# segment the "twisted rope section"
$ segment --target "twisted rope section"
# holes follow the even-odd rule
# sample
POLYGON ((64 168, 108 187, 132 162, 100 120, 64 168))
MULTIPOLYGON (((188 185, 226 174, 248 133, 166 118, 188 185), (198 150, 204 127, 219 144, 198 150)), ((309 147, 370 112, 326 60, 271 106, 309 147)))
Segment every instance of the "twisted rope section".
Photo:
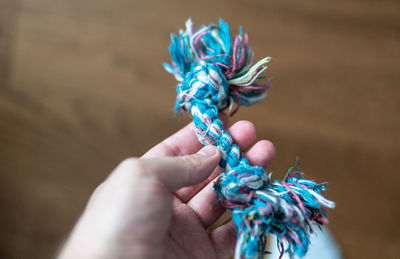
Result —
POLYGON ((271 60, 269 56, 252 65, 253 53, 248 44, 248 37, 242 31, 236 36, 232 48, 229 26, 221 19, 219 25, 202 26, 198 31, 193 31, 193 24, 190 19, 186 23, 186 31, 180 30, 179 37, 172 35, 170 49, 172 64, 164 64, 165 69, 174 75, 178 82, 175 112, 180 113, 187 111, 192 114, 198 139, 202 144, 217 146, 221 152, 220 166, 225 170, 216 181, 214 187, 222 205, 232 211, 232 217, 237 227, 238 237, 234 258, 262 258, 265 253, 266 236, 270 233, 276 235, 281 252, 288 252, 292 258, 296 253, 300 257, 304 256, 309 246, 309 235, 312 231, 311 224, 323 225, 328 222, 324 207, 332 208, 336 205, 319 194, 325 190, 325 184, 318 184, 310 180, 306 180, 296 167, 291 168, 283 181, 272 181, 262 168, 251 166, 243 156, 238 146, 234 144, 228 132, 224 131, 222 123, 218 118, 218 111, 229 108, 233 115, 241 105, 252 105, 264 99, 271 80, 264 84, 259 84, 255 81, 261 78, 271 60), (232 110, 235 102, 237 107, 232 110))

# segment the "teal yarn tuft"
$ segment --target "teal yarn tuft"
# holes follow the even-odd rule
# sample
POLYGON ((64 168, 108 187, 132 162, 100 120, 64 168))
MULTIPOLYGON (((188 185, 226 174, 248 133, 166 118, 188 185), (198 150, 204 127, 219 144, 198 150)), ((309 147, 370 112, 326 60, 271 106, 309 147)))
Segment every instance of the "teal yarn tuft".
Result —
POLYGON ((262 79, 271 58, 267 57, 252 65, 253 53, 248 44, 248 36, 241 30, 232 43, 228 24, 220 18, 219 25, 210 24, 194 31, 192 20, 186 21, 186 30, 179 30, 179 36, 172 34, 169 50, 172 58, 171 64, 164 64, 165 69, 178 80, 175 113, 190 112, 193 117, 197 137, 202 144, 217 146, 221 153, 220 167, 225 170, 214 183, 214 188, 222 205, 231 211, 238 235, 235 252, 235 258, 263 258, 268 233, 275 235, 282 254, 286 252, 292 257, 296 256, 303 257, 306 253, 310 244, 309 238, 313 225, 320 226, 329 222, 324 208, 335 208, 335 203, 324 198, 321 193, 325 190, 325 183, 319 184, 305 178, 297 167, 291 167, 283 181, 271 181, 271 175, 266 173, 263 168, 251 166, 243 155, 238 146, 234 144, 229 133, 223 130, 222 122, 218 118, 218 112, 230 108, 232 116, 241 105, 250 106, 263 100, 270 85, 270 80, 263 84, 258 83, 256 79, 262 79))

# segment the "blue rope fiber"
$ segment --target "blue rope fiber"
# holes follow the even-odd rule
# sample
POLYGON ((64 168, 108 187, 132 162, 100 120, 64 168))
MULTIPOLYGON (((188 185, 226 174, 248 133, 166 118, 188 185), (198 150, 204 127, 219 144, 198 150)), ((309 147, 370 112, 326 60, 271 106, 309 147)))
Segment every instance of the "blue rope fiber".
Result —
POLYGON ((319 184, 304 178, 302 173, 295 167, 290 168, 284 181, 271 181, 270 176, 260 167, 251 166, 243 155, 238 146, 234 144, 228 132, 223 130, 222 122, 218 118, 218 112, 227 108, 231 110, 236 102, 236 110, 241 105, 250 106, 264 99, 271 80, 264 84, 256 83, 257 78, 261 80, 271 58, 267 57, 252 65, 253 53, 248 44, 247 35, 241 31, 232 42, 228 25, 220 18, 219 26, 211 24, 195 31, 191 20, 186 21, 186 31, 179 30, 179 37, 172 33, 170 49, 172 64, 164 64, 165 69, 178 79, 175 113, 189 112, 192 114, 198 139, 202 144, 217 146, 221 152, 220 166, 225 170, 215 182, 214 188, 222 205, 232 211, 232 217, 236 225, 238 237, 234 258, 264 258, 267 234, 273 234, 277 237, 279 249, 292 257, 296 255, 300 257, 304 256, 310 244, 309 235, 312 231, 311 225, 315 224, 320 226, 328 222, 324 207, 334 209, 335 203, 324 198, 320 193, 325 190, 325 183, 319 184))

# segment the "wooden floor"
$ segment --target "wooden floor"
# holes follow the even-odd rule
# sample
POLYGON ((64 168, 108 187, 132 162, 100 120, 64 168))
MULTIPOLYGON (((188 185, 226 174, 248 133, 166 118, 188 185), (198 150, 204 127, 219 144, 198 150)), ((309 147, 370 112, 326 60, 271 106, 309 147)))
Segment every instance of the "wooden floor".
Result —
POLYGON ((220 16, 229 22, 234 33, 242 24, 258 59, 268 55, 275 58, 269 74, 276 79, 266 101, 254 107, 241 109, 235 120, 248 119, 257 125, 259 139, 267 138, 275 143, 279 154, 270 169, 275 177, 282 177, 286 169, 295 163, 297 154, 302 160, 301 166, 308 176, 320 181, 330 181, 328 197, 337 202, 337 209, 330 213, 331 227, 347 258, 399 258, 400 250, 399 164, 400 158, 400 2, 391 0, 373 1, 358 0, 262 1, 226 0, 222 1, 102 0, 0 0, 0 258, 49 258, 53 256, 75 221, 93 189, 119 161, 128 156, 138 156, 189 121, 189 117, 179 118, 173 115, 175 80, 162 69, 161 63, 168 60, 169 34, 178 30, 190 16, 197 25, 216 21, 220 16))

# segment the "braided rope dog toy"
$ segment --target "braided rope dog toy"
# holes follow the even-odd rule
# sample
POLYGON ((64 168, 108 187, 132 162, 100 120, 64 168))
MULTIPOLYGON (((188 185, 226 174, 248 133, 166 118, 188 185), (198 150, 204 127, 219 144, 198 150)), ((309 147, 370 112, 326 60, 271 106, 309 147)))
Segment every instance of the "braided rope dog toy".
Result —
POLYGON ((238 105, 232 114, 242 105, 248 106, 264 100, 270 81, 263 85, 255 83, 264 73, 271 58, 267 57, 252 65, 253 53, 248 44, 248 37, 242 31, 236 36, 232 47, 228 24, 220 19, 219 26, 212 24, 194 31, 191 19, 186 22, 186 31, 179 30, 179 37, 172 33, 170 49, 172 64, 164 64, 165 69, 178 80, 175 113, 189 112, 192 114, 198 139, 202 144, 217 146, 221 153, 220 165, 224 171, 215 182, 214 187, 221 204, 232 212, 232 217, 236 225, 238 236, 235 252, 235 258, 264 258, 267 234, 274 234, 277 238, 278 248, 282 255, 286 251, 292 258, 295 254, 300 257, 304 256, 310 244, 309 235, 312 231, 312 223, 320 226, 328 222, 327 215, 323 207, 334 208, 335 203, 324 198, 320 192, 325 190, 325 183, 319 184, 304 178, 302 173, 295 167, 290 168, 283 181, 271 181, 271 174, 267 175, 263 168, 251 166, 241 152, 238 146, 234 144, 229 133, 223 130, 222 122, 217 118, 218 112, 232 106, 234 102, 238 105))

